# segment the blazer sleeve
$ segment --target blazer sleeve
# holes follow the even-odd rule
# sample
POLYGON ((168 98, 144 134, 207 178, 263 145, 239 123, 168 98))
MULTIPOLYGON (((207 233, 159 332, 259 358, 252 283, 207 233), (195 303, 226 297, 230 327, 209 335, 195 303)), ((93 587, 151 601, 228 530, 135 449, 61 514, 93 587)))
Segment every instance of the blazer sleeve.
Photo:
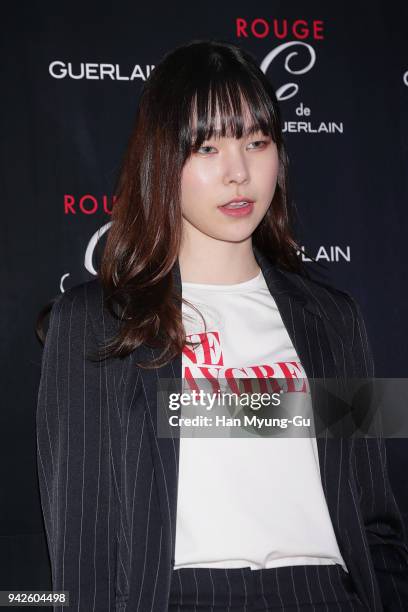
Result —
MULTIPOLYGON (((75 287, 58 297, 51 311, 50 322, 43 352, 36 418, 37 440, 37 462, 41 502, 51 564, 53 590, 69 591, 70 610, 103 612, 115 610, 116 537, 115 490, 111 467, 111 437, 109 420, 106 372, 86 358, 88 353, 97 347, 91 323, 92 314, 85 285, 75 287)), ((57 605, 54 609, 63 611, 68 608, 57 605)))
MULTIPOLYGON (((357 481, 365 484, 360 487, 360 504, 367 538, 385 611, 408 611, 408 551, 407 536, 402 515, 399 509, 389 482, 385 440, 381 435, 371 438, 356 438, 354 442, 357 481)), ((359 304, 351 297, 354 312, 353 351, 358 377, 374 377, 374 363, 365 325, 359 304)))

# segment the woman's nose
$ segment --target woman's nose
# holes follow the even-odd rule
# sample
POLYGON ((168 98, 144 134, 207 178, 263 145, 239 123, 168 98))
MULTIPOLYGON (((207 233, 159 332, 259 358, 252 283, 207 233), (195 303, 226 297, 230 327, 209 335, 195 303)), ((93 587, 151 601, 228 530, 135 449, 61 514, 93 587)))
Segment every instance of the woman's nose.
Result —
POLYGON ((227 162, 224 174, 225 180, 228 183, 232 181, 240 183, 245 182, 249 177, 249 170, 246 161, 242 155, 238 154, 230 157, 227 162))

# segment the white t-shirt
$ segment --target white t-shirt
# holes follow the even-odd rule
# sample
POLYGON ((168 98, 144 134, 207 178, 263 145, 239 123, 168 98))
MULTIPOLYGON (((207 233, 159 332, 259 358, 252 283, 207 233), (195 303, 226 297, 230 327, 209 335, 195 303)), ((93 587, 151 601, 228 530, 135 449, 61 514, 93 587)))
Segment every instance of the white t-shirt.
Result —
MULTIPOLYGON (((248 566, 255 569, 294 565, 339 563, 348 571, 338 547, 322 486, 316 437, 254 437, 180 437, 180 451, 175 552, 175 569, 182 567, 211 567, 234 568, 248 566)), ((195 378, 221 381, 224 390, 234 385, 234 378, 283 378, 303 383, 308 379, 283 323, 277 306, 260 271, 257 276, 247 281, 231 285, 206 284, 182 282, 183 297, 193 303, 206 318, 207 330, 205 334, 202 321, 195 311, 183 303, 182 309, 187 338, 199 342, 194 349, 186 345, 182 358, 184 389, 194 384, 195 378)))

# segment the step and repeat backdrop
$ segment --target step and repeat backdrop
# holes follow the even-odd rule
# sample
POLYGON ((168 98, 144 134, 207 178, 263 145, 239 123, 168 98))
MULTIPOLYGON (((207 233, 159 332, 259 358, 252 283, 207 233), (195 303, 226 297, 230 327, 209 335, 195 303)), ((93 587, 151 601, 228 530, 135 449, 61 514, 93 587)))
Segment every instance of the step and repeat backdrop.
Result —
MULTIPOLYGON (((276 90, 281 107, 290 162, 290 186, 298 217, 297 233, 305 250, 320 263, 307 262, 320 278, 350 292, 360 303, 368 328, 379 377, 405 377, 408 369, 408 297, 405 250, 408 226, 407 131, 408 71, 407 10, 394 1, 365 3, 249 1, 192 3, 186 1, 175 3, 86 3, 74 12, 74 6, 36 3, 11 9, 2 17, 3 43, 2 61, 1 168, 3 211, 1 227, 2 309, 2 345, 1 472, 2 476, 0 589, 49 588, 50 574, 37 485, 35 439, 35 415, 42 349, 33 331, 37 313, 51 298, 75 284, 94 278, 100 235, 108 228, 115 199, 113 187, 134 118, 141 87, 166 51, 192 39, 210 38, 233 42, 253 53, 276 90)), ((388 439, 387 444, 390 476, 400 507, 408 521, 407 439, 388 439)))

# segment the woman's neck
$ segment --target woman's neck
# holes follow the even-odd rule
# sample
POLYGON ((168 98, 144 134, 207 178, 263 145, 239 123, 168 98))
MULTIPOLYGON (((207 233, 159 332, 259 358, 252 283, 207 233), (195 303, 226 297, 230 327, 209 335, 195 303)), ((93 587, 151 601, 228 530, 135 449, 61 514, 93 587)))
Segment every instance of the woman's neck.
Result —
POLYGON ((209 240, 200 240, 193 242, 186 240, 180 249, 178 260, 179 261, 181 280, 185 282, 216 284, 231 284, 243 282, 255 277, 259 273, 260 269, 253 252, 251 236, 248 240, 237 242, 228 242, 207 237, 209 240))

